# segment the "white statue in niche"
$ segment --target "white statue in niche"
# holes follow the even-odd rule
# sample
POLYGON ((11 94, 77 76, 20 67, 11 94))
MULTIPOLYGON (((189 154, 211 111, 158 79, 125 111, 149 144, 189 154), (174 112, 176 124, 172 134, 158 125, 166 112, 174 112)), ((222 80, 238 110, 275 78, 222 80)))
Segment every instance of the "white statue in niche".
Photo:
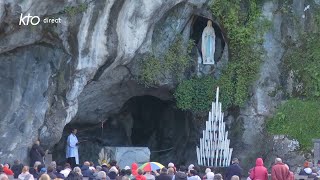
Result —
POLYGON ((202 54, 203 64, 213 64, 216 62, 214 62, 215 44, 215 32, 213 27, 212 26, 212 21, 210 20, 208 20, 207 25, 204 29, 202 35, 202 42, 201 46, 202 54))

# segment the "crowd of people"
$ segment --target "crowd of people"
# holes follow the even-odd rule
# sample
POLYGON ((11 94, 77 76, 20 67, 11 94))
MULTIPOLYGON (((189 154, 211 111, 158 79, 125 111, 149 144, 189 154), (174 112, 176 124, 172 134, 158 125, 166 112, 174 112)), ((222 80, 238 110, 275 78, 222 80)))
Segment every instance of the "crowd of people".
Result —
MULTIPOLYGON (((17 160, 15 160, 13 165, 7 164, 0 164, 0 180, 8 180, 11 175, 16 179, 23 180, 32 180, 36 179, 43 180, 58 180, 62 179, 71 180, 80 180, 84 178, 91 180, 224 180, 238 180, 242 178, 246 178, 249 180, 268 180, 268 178, 274 180, 294 180, 294 173, 290 171, 288 166, 282 162, 280 158, 275 158, 275 163, 272 167, 271 174, 268 174, 268 170, 264 165, 262 158, 257 158, 255 167, 249 170, 248 174, 244 174, 237 158, 234 158, 231 165, 226 170, 223 177, 221 173, 216 173, 210 168, 206 168, 202 174, 199 167, 192 164, 187 167, 182 165, 177 168, 173 163, 169 163, 168 166, 158 170, 144 172, 142 169, 139 169, 137 164, 133 163, 131 167, 126 166, 122 169, 118 168, 116 160, 109 163, 95 166, 93 162, 86 161, 80 166, 72 167, 69 163, 65 163, 64 167, 58 166, 55 161, 51 162, 49 166, 45 167, 40 161, 36 161, 33 167, 24 166, 17 160)), ((318 164, 317 168, 311 168, 309 162, 305 162, 304 166, 299 173, 302 175, 306 175, 315 179, 318 179, 318 172, 320 172, 320 161, 318 164)))
MULTIPOLYGON (((58 180, 62 179, 71 180, 80 180, 85 177, 90 180, 197 180, 206 179, 211 180, 215 179, 217 180, 222 179, 222 175, 213 173, 210 168, 207 168, 205 172, 206 173, 204 177, 200 178, 197 167, 191 164, 188 168, 184 166, 181 166, 177 169, 172 162, 167 165, 169 166, 158 170, 144 172, 143 170, 138 168, 138 164, 134 163, 130 166, 127 166, 120 170, 116 161, 112 161, 108 164, 105 163, 100 166, 99 165, 95 166, 93 162, 86 161, 80 166, 72 167, 68 162, 62 167, 56 165, 55 161, 51 162, 49 166, 45 167, 40 161, 36 161, 33 167, 25 166, 16 160, 12 166, 12 167, 8 164, 0 164, 0 180, 9 180, 8 176, 12 176, 16 179, 23 180, 32 180, 36 179, 43 180, 58 180)), ((232 179, 236 180, 236 175, 232 179)))
MULTIPOLYGON (((58 179, 75 180, 80 180, 84 177, 90 180, 100 179, 109 180, 224 180, 237 180, 245 178, 248 180, 267 180, 271 178, 273 180, 295 180, 294 173, 290 171, 288 166, 282 162, 281 158, 276 158, 270 174, 265 166, 262 158, 256 158, 256 165, 250 169, 248 173, 244 173, 237 158, 232 159, 231 165, 226 169, 224 173, 219 173, 210 168, 207 168, 202 172, 199 166, 195 166, 192 164, 187 167, 182 165, 177 167, 172 163, 169 163, 168 166, 156 171, 144 171, 138 168, 138 164, 134 163, 130 166, 132 167, 127 166, 122 169, 119 168, 116 161, 112 161, 108 164, 96 165, 92 162, 86 161, 81 165, 77 165, 79 161, 77 145, 79 143, 76 137, 77 130, 74 128, 68 138, 67 156, 67 163, 65 163, 63 167, 57 165, 55 161, 51 162, 49 166, 45 167, 44 164, 43 157, 47 152, 42 149, 39 141, 36 140, 30 151, 30 167, 22 164, 17 160, 15 160, 13 165, 7 164, 0 164, 0 180, 6 180, 10 177, 21 180, 31 180, 35 179, 46 180, 58 179)), ((302 168, 298 174, 307 176, 316 180, 320 178, 320 160, 318 164, 315 168, 310 162, 304 162, 304 168, 302 168)))

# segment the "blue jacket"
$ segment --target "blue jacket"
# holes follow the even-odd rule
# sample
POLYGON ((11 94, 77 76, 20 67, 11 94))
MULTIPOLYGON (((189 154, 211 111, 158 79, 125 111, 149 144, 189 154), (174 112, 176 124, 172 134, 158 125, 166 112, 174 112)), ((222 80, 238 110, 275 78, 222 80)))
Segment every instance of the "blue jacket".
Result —
POLYGON ((226 178, 224 179, 229 180, 231 180, 231 177, 235 175, 239 176, 241 179, 242 175, 242 168, 238 165, 240 164, 235 163, 231 165, 227 168, 226 173, 226 178))
POLYGON ((81 170, 83 177, 90 177, 88 178, 93 177, 93 173, 89 168, 89 166, 83 165, 81 168, 81 170))

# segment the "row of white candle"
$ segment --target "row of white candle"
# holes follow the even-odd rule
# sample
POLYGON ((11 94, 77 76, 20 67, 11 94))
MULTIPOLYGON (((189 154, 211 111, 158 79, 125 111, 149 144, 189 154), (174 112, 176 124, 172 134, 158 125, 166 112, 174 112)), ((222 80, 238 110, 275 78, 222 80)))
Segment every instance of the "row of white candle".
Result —
POLYGON ((209 117, 207 122, 206 120, 206 128, 203 132, 202 138, 200 138, 200 147, 196 147, 198 164, 201 165, 206 166, 225 167, 230 165, 231 158, 233 149, 229 148, 230 142, 228 138, 228 132, 225 131, 225 124, 223 120, 224 114, 222 111, 222 105, 219 101, 219 88, 218 86, 216 96, 216 102, 213 102, 211 110, 209 113, 209 117))

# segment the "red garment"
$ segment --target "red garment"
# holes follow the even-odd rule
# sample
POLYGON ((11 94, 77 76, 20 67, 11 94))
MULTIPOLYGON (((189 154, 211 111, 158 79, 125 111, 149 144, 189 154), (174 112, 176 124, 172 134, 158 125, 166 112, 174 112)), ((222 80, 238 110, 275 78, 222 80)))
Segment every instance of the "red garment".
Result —
POLYGON ((137 173, 138 168, 138 165, 136 163, 132 163, 131 167, 132 175, 136 177, 138 176, 138 171, 137 173))
POLYGON ((257 158, 256 161, 256 166, 253 168, 252 169, 250 174, 250 178, 253 180, 268 180, 268 172, 267 168, 264 167, 262 158, 257 158))
POLYGON ((143 175, 139 175, 139 173, 136 177, 135 175, 136 179, 137 180, 146 180, 146 177, 143 175))
POLYGON ((282 163, 278 163, 272 166, 272 170, 271 177, 272 175, 272 180, 289 180, 290 178, 290 174, 289 170, 287 166, 284 166, 286 165, 282 163))
POLYGON ((290 171, 290 175, 288 180, 295 180, 294 177, 294 173, 290 171))
POLYGON ((12 170, 5 166, 3 168, 3 172, 7 175, 13 175, 14 174, 12 170))

